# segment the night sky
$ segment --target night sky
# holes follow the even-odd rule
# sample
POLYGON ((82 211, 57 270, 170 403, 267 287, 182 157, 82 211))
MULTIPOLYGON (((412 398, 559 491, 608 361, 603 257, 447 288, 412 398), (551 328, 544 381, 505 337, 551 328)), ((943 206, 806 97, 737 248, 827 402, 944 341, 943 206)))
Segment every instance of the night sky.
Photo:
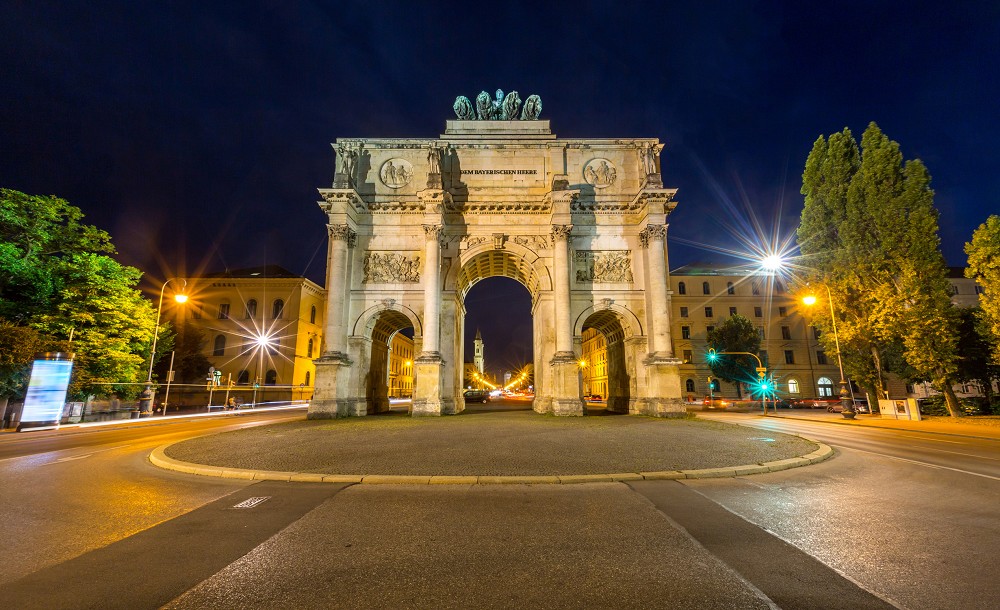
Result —
MULTIPOLYGON (((963 245, 988 214, 1000 212, 995 146, 1000 139, 1000 3, 798 2, 378 2, 0 2, 0 185, 31 193, 60 195, 84 210, 88 221, 111 232, 123 262, 145 270, 150 279, 274 263, 323 283, 326 235, 315 189, 332 183, 334 156, 329 144, 337 137, 434 137, 443 132, 455 96, 502 89, 540 95, 554 132, 562 137, 658 137, 666 144, 661 161, 666 185, 679 188, 679 206, 671 218, 670 267, 698 260, 727 261, 718 248, 741 248, 734 234, 746 234, 755 224, 780 236, 792 233, 801 210, 800 177, 806 156, 817 136, 850 127, 858 139, 869 121, 875 120, 909 158, 922 158, 934 178, 943 249, 950 265, 964 265, 963 245)), ((527 292, 490 279, 470 294, 470 336, 480 324, 496 364, 527 358, 531 343, 511 329, 530 329, 530 319, 511 321, 513 299, 528 300, 527 292)))

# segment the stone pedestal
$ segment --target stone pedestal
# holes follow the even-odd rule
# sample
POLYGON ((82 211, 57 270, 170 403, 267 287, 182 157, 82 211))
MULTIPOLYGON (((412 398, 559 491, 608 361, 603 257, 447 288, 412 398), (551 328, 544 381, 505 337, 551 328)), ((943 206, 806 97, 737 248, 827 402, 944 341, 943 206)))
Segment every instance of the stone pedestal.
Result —
POLYGON ((646 415, 658 417, 685 417, 687 413, 681 390, 679 367, 684 361, 675 358, 655 355, 650 355, 643 363, 646 367, 648 383, 647 388, 648 396, 640 406, 641 412, 646 415))
POLYGON ((345 354, 339 353, 325 355, 313 362, 316 368, 315 389, 307 414, 307 419, 330 419, 352 415, 357 415, 356 401, 350 399, 349 395, 351 367, 351 362, 345 354))
POLYGON ((448 414, 442 395, 443 385, 442 381, 443 363, 439 352, 423 352, 414 362, 414 369, 415 381, 412 402, 412 416, 439 416, 443 414, 448 414))
POLYGON ((576 356, 573 352, 557 352, 550 364, 552 375, 552 397, 550 406, 552 414, 559 416, 580 416, 585 415, 585 404, 582 398, 580 371, 576 356))

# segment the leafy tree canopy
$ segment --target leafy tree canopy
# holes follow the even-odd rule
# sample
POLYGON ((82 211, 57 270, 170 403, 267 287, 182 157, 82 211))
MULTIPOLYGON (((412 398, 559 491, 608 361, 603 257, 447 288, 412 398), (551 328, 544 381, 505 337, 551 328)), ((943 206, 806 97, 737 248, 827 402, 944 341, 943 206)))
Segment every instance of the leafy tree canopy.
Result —
POLYGON ((968 256, 967 276, 976 280, 983 290, 978 301, 982 310, 983 328, 992 336, 994 361, 1000 364, 1000 216, 992 215, 973 233, 971 242, 965 244, 965 251, 968 256))

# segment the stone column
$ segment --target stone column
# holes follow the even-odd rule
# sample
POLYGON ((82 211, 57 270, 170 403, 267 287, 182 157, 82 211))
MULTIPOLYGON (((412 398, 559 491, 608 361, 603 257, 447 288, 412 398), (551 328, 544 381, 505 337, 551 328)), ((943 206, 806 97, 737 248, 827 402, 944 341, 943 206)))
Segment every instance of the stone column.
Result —
POLYGON ((649 284, 647 288, 650 294, 650 305, 649 326, 650 330, 649 354, 670 358, 673 356, 670 334, 670 323, 668 307, 667 273, 665 259, 665 247, 666 225, 648 225, 640 235, 642 245, 646 251, 646 257, 649 284))
POLYGON ((441 250, 440 238, 443 230, 442 225, 422 225, 425 232, 425 264, 423 272, 424 296, 422 351, 414 361, 415 383, 412 407, 412 415, 417 416, 425 415, 438 416, 443 413, 442 394, 442 379, 443 363, 440 351, 440 332, 441 298, 440 272, 441 250))
POLYGON ((585 414, 585 407, 582 397, 580 372, 573 346, 571 319, 570 276, 571 272, 569 251, 572 225, 552 225, 553 256, 555 337, 556 351, 550 363, 553 375, 552 414, 577 416, 585 414))
POLYGON ((352 401, 350 397, 350 368, 352 363, 347 352, 345 314, 347 299, 350 292, 350 280, 348 268, 348 249, 354 247, 356 235, 347 225, 328 225, 330 241, 327 282, 327 304, 324 330, 326 347, 321 357, 315 361, 316 371, 315 390, 307 415, 308 419, 324 419, 348 416, 352 410, 352 401))
POLYGON ((646 251, 646 260, 648 272, 648 298, 647 326, 650 330, 647 357, 642 361, 647 373, 646 396, 640 398, 637 405, 639 411, 648 415, 664 417, 682 417, 686 415, 686 407, 682 399, 679 370, 680 360, 674 358, 670 333, 670 322, 665 251, 666 225, 648 225, 640 234, 641 244, 646 251))

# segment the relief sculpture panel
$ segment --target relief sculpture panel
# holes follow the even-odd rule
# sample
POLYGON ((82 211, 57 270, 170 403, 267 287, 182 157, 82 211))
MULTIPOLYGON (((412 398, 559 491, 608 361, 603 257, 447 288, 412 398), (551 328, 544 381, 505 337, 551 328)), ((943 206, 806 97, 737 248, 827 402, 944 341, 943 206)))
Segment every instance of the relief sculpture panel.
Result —
POLYGON ((374 252, 368 252, 364 260, 364 283, 416 283, 420 281, 420 257, 416 255, 410 256, 389 252, 384 253, 374 252))
POLYGON ((631 254, 629 250, 622 250, 618 251, 575 251, 576 282, 604 283, 631 283, 633 279, 631 264, 631 254))

